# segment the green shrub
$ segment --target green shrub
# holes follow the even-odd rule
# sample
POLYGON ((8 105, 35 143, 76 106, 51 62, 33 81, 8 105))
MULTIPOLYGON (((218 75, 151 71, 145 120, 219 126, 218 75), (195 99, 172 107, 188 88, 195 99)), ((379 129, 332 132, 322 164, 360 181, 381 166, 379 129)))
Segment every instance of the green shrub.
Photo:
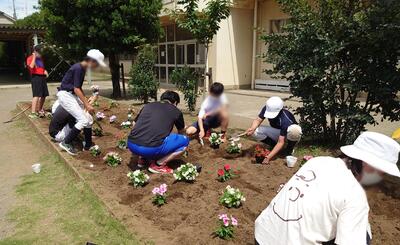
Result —
POLYGON ((155 63, 155 54, 152 46, 146 45, 141 47, 134 63, 132 66, 130 73, 131 78, 129 81, 129 91, 132 96, 136 99, 143 101, 144 103, 148 103, 150 98, 156 98, 158 87, 159 89, 159 82, 156 78, 153 70, 155 63))
POLYGON ((177 86, 178 90, 184 94, 184 99, 186 103, 187 109, 191 112, 195 111, 197 99, 198 95, 199 95, 198 90, 198 76, 195 72, 190 70, 190 68, 186 67, 186 66, 182 68, 178 68, 173 71, 170 77, 170 80, 177 86))

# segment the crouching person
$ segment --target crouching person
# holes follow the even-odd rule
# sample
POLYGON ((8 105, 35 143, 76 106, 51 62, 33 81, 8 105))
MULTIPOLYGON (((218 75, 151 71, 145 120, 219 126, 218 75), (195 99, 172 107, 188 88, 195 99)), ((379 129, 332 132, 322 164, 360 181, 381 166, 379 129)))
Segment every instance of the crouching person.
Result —
POLYGON ((149 171, 153 173, 173 173, 173 170, 167 166, 167 163, 183 154, 189 145, 189 138, 181 134, 184 130, 185 126, 183 115, 181 111, 176 107, 180 102, 180 97, 175 91, 166 91, 161 96, 160 102, 154 102, 145 105, 135 119, 135 125, 128 138, 128 147, 131 152, 139 156, 138 167, 143 167, 146 160, 150 161, 149 171), (174 126, 177 128, 179 134, 171 133, 174 126))
POLYGON ((187 128, 186 133, 190 136, 198 134, 201 140, 204 136, 209 137, 211 133, 211 129, 219 128, 220 127, 223 140, 228 127, 229 120, 227 107, 228 103, 226 96, 224 93, 224 86, 220 83, 215 82, 210 87, 209 95, 203 102, 200 109, 197 122, 193 123, 193 125, 187 128))
MULTIPOLYGON (((69 133, 65 136, 64 141, 60 142, 59 146, 70 154, 75 156, 78 152, 72 147, 72 142, 79 134, 82 129, 87 140, 92 133, 91 128, 93 122, 92 113, 93 115, 94 109, 85 95, 82 89, 82 87, 85 76, 87 70, 97 68, 99 65, 106 66, 104 62, 104 55, 99 50, 93 49, 89 50, 84 60, 71 66, 64 76, 61 83, 57 96, 61 107, 63 108, 76 119, 76 123, 69 133)), ((89 148, 92 146, 92 142, 90 141, 85 144, 84 148, 89 148)))
POLYGON ((395 176, 400 177, 400 172, 397 166, 400 146, 396 141, 382 134, 371 132, 365 132, 358 137, 352 145, 340 147, 342 154, 339 158, 327 157, 317 157, 310 160, 286 183, 264 211, 258 217, 255 222, 255 233, 256 243, 263 245, 321 244, 362 245, 370 244, 371 235, 368 220, 369 207, 367 197, 363 187, 376 184, 380 182, 384 173, 395 176))
POLYGON ((270 160, 283 150, 285 155, 291 155, 297 142, 301 139, 302 133, 301 127, 297 123, 293 114, 289 111, 283 108, 284 107, 284 103, 280 97, 272 97, 267 100, 266 104, 259 113, 258 118, 254 120, 250 128, 246 132, 248 136, 252 136, 256 139, 272 147, 270 154, 265 159, 263 163, 268 164, 270 160), (266 118, 268 119, 270 126, 263 126, 261 125, 266 118), (286 149, 284 149, 285 143, 287 143, 286 149))

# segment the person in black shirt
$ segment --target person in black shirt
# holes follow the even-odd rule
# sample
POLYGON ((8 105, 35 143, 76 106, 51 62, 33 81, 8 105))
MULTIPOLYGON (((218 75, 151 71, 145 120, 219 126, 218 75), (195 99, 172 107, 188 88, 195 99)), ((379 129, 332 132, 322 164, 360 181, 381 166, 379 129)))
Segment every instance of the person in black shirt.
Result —
POLYGON ((174 126, 178 129, 178 133, 182 133, 185 127, 183 115, 181 111, 176 107, 180 101, 179 95, 173 91, 166 91, 161 96, 161 101, 147 104, 144 106, 135 120, 135 125, 128 138, 128 147, 130 151, 139 156, 139 167, 144 164, 144 159, 151 160, 149 171, 153 173, 171 173, 174 171, 166 165, 168 162, 178 157, 183 153, 184 153, 189 144, 189 137, 179 134, 171 133, 174 126))
POLYGON ((285 142, 287 139, 287 144, 285 152, 285 155, 291 155, 296 144, 300 140, 302 133, 301 127, 298 125, 294 116, 291 112, 283 108, 284 104, 281 98, 275 96, 267 100, 266 104, 259 113, 258 118, 254 120, 251 127, 246 132, 248 136, 254 136, 258 140, 274 148, 265 159, 263 163, 266 164, 282 150, 284 149, 285 142), (261 126, 262 122, 267 118, 271 127, 261 126))

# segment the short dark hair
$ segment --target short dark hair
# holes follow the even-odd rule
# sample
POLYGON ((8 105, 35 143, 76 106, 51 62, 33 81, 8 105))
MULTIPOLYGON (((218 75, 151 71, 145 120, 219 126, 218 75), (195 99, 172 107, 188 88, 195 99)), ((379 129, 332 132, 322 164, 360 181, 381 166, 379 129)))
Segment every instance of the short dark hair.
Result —
POLYGON ((89 62, 87 61, 91 61, 97 63, 99 63, 97 61, 92 58, 88 56, 85 56, 83 60, 89 62))
POLYGON ((210 88, 210 93, 211 93, 217 96, 221 95, 224 91, 224 85, 220 83, 216 82, 212 84, 210 88))
POLYGON ((168 91, 166 91, 162 94, 160 99, 163 101, 164 100, 166 100, 173 104, 179 104, 180 102, 180 97, 178 93, 174 91, 166 90, 168 91))

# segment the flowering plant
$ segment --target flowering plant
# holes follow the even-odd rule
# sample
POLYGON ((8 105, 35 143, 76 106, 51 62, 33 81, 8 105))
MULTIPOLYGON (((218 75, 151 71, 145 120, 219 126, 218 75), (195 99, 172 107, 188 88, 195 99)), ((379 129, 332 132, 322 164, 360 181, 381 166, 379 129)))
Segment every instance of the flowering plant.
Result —
POLYGON ((103 136, 103 132, 102 128, 98 127, 93 127, 92 132, 93 130, 93 135, 101 137, 99 136, 103 136))
POLYGON ((222 134, 212 133, 211 132, 211 137, 210 135, 209 140, 212 146, 218 146, 223 143, 222 140, 222 134))
POLYGON ((222 239, 226 240, 232 238, 233 238, 234 232, 234 227, 238 225, 238 220, 232 216, 229 218, 227 214, 221 214, 218 216, 218 220, 219 226, 214 233, 217 236, 222 239))
POLYGON ((300 162, 300 167, 304 165, 307 161, 311 160, 313 157, 312 155, 304 155, 301 164, 300 162))
POLYGON ((225 164, 223 169, 219 169, 217 172, 218 176, 218 180, 221 182, 224 182, 230 179, 235 176, 231 167, 229 164, 225 164))
POLYGON ((116 108, 118 105, 119 104, 115 101, 113 100, 109 102, 109 109, 114 108, 116 108))
POLYGON ((95 101, 93 104, 94 107, 99 107, 99 105, 98 101, 95 101))
POLYGON ((91 147, 90 148, 89 150, 92 156, 96 156, 100 155, 101 151, 100 147, 97 145, 95 145, 91 147))
POLYGON ((141 187, 147 184, 150 178, 147 174, 140 170, 136 170, 132 172, 128 172, 127 176, 130 180, 134 187, 141 187))
POLYGON ((126 149, 127 147, 127 141, 124 139, 122 139, 117 142, 117 147, 120 149, 126 149))
POLYGON ((110 116, 109 121, 110 123, 114 123, 116 121, 117 117, 115 115, 111 115, 113 116, 110 116))
POLYGON ((91 88, 93 95, 98 95, 99 93, 99 86, 97 85, 92 85, 91 88))
POLYGON ((246 200, 242 192, 238 189, 232 188, 232 187, 228 185, 224 191, 222 196, 220 199, 220 203, 229 208, 234 207, 239 207, 243 201, 244 202, 246 200))
POLYGON ((127 118, 128 121, 133 121, 133 115, 130 113, 128 113, 127 118))
POLYGON ((195 180, 195 179, 199 174, 197 171, 197 167, 190 163, 187 163, 182 165, 175 170, 173 174, 174 178, 178 181, 184 181, 191 182, 195 180))
POLYGON ((97 112, 96 115, 96 119, 99 121, 105 118, 106 117, 104 113, 102 112, 97 112))
POLYGON ((164 182, 164 184, 162 184, 158 187, 155 187, 152 191, 152 192, 154 196, 152 201, 154 205, 161 206, 165 204, 166 202, 166 198, 167 186, 164 182))
POLYGON ((122 158, 120 157, 118 153, 114 152, 108 152, 103 159, 107 164, 108 165, 112 167, 116 167, 118 165, 122 162, 122 158))
POLYGON ((124 129, 127 129, 131 127, 132 123, 130 121, 126 121, 121 123, 121 127, 124 129))
POLYGON ((234 139, 236 140, 231 140, 227 148, 226 147, 226 152, 230 154, 240 153, 241 152, 242 144, 238 142, 240 141, 238 140, 234 139))
POLYGON ((255 148, 255 157, 264 157, 264 158, 269 155, 270 151, 264 148, 260 145, 257 145, 255 148))

